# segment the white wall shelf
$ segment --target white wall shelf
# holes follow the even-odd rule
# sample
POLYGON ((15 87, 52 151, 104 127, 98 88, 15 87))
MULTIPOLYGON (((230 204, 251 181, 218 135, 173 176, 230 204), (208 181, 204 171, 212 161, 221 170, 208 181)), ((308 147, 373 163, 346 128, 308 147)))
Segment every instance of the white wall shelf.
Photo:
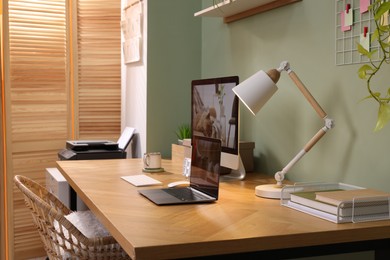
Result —
POLYGON ((274 9, 283 6, 297 2, 302 0, 224 0, 215 5, 209 7, 200 11, 195 13, 194 16, 213 17, 220 17, 224 18, 224 22, 228 23, 251 16, 256 14, 274 9))

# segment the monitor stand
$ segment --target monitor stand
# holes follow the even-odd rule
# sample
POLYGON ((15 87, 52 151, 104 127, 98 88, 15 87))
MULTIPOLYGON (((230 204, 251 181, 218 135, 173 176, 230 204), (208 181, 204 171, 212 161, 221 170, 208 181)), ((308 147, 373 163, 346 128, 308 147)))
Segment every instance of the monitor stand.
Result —
POLYGON ((230 173, 229 174, 220 176, 220 181, 229 181, 238 180, 242 180, 244 179, 246 175, 246 171, 240 156, 239 157, 239 165, 238 169, 232 169, 230 173))

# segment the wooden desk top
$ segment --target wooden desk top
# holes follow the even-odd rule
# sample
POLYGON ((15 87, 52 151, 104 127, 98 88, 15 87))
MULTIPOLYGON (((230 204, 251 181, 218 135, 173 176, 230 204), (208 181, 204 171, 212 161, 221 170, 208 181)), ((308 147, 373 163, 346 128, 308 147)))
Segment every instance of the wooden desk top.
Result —
MULTIPOLYGON (((191 205, 157 206, 139 194, 137 188, 119 177, 142 173, 142 163, 140 159, 117 159, 115 160, 59 161, 58 167, 73 188, 133 259, 180 258, 219 254, 225 254, 341 243, 390 238, 390 221, 383 221, 360 223, 335 224, 280 205, 280 201, 260 198, 255 196, 254 189, 256 185, 273 182, 273 177, 257 174, 249 174, 244 181, 221 182, 219 199, 216 203, 191 205)), ((146 174, 163 182, 164 186, 170 182, 183 179, 181 172, 181 165, 174 165, 170 160, 163 160, 163 167, 167 172, 146 174)))

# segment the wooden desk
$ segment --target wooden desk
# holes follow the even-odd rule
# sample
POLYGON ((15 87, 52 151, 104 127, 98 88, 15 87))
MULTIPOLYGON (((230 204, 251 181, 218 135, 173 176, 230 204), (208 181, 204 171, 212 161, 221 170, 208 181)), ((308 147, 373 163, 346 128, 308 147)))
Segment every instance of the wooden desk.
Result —
MULTIPOLYGON (((254 186, 274 181, 271 177, 257 174, 249 174, 245 181, 227 182, 220 184, 220 198, 217 203, 209 204, 165 206, 157 206, 139 194, 137 188, 121 179, 122 176, 142 173, 142 163, 140 159, 119 159, 115 160, 58 161, 59 169, 73 188, 133 259, 180 258, 242 253, 240 260, 252 253, 271 254, 274 260, 281 257, 296 257, 315 254, 338 253, 376 249, 378 259, 382 256, 389 260, 390 230, 390 221, 382 221, 353 224, 336 224, 281 206, 278 200, 263 199, 255 196, 254 186)), ((164 173, 155 173, 149 175, 165 184, 184 178, 180 174, 182 165, 174 165, 171 161, 163 160, 164 173)))

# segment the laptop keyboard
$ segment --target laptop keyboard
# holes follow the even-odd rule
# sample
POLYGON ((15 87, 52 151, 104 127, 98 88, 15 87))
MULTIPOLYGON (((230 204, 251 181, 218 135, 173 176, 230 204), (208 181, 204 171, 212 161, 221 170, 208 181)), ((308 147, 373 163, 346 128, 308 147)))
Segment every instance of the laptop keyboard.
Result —
POLYGON ((197 192, 193 191, 189 188, 184 188, 180 189, 174 188, 170 188, 172 189, 165 189, 164 191, 173 196, 183 201, 189 201, 200 200, 208 198, 209 197, 204 196, 201 194, 197 192))

